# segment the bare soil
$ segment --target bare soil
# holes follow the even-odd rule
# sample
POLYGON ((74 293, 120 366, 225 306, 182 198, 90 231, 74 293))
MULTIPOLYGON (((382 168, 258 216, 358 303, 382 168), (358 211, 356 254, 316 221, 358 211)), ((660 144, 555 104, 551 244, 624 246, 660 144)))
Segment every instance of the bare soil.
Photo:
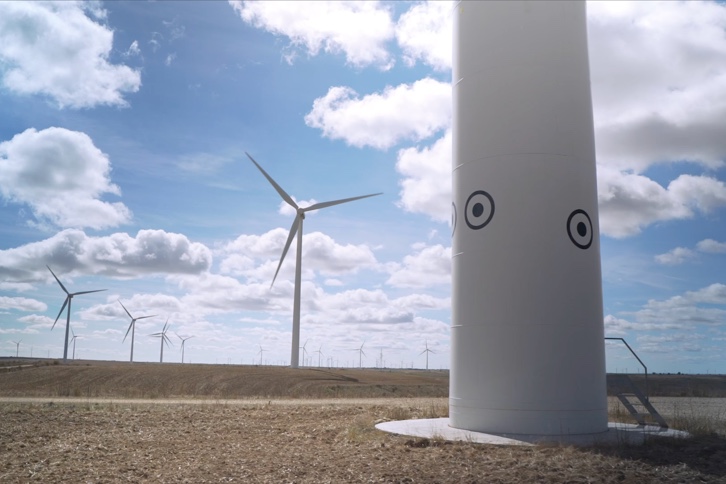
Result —
MULTIPOLYGON (((433 393, 448 387, 448 376, 427 372, 388 372, 377 370, 300 370, 215 366, 188 370, 199 374, 192 384, 181 365, 88 363, 80 365, 53 365, 0 373, 0 462, 0 482, 301 482, 448 482, 575 483, 726 482, 726 439, 707 426, 691 439, 652 439, 642 446, 619 445, 582 448, 552 445, 531 446, 496 446, 396 436, 374 429, 379 421, 447 416, 447 400, 444 395, 426 395, 416 398, 391 398, 401 394, 433 393), (335 399, 313 400, 334 390, 342 394, 335 399), (151 400, 126 400, 153 393, 154 389, 159 393, 151 400), (39 399, 34 401, 8 401, 11 397, 39 399), (165 400, 165 392, 176 401, 165 400), (78 387, 82 394, 72 397, 78 387)), ((692 409, 700 400, 688 399, 692 409)))

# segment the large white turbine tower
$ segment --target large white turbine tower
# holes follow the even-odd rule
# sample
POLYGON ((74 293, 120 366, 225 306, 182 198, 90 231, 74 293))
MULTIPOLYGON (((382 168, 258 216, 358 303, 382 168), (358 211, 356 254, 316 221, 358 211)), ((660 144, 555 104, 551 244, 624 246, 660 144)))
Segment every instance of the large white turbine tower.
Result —
POLYGON ((285 245, 276 271, 271 284, 271 288, 279 272, 280 268, 289 249, 293 238, 297 235, 297 246, 294 293, 291 363, 291 368, 299 368, 299 345, 301 278, 301 266, 303 223, 305 213, 324 208, 365 198, 381 195, 381 193, 372 194, 325 202, 320 202, 304 208, 298 206, 295 202, 247 152, 246 154, 275 189, 285 202, 295 209, 297 213, 292 225, 285 245))
POLYGON ((67 307, 67 318, 65 334, 64 349, 64 355, 63 360, 65 364, 67 361, 68 346, 69 340, 70 320, 71 302, 73 297, 79 295, 105 291, 105 289, 99 290, 84 291, 72 293, 69 293, 65 287, 51 269, 48 265, 47 267, 62 289, 66 294, 66 298, 51 329, 53 329, 63 311, 67 307))

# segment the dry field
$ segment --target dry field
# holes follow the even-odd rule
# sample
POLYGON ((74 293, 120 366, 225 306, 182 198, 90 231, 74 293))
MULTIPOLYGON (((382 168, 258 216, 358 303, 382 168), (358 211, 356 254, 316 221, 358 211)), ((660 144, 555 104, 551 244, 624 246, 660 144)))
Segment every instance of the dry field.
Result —
POLYGON ((391 435, 376 430, 373 425, 379 421, 446 416, 446 399, 433 390, 447 386, 447 377, 429 372, 387 372, 371 370, 328 370, 313 378, 316 371, 236 367, 243 383, 227 375, 232 368, 208 367, 215 371, 203 377, 212 384, 226 383, 226 389, 185 394, 177 390, 182 383, 165 383, 167 368, 181 365, 148 365, 119 388, 131 365, 93 364, 29 368, 0 373, 0 454, 0 482, 425 482, 557 482, 685 482, 726 482, 726 417, 722 400, 693 398, 660 401, 681 427, 692 426, 699 434, 689 440, 652 439, 643 446, 619 445, 583 448, 549 445, 522 447, 453 443, 391 435), (9 401, 10 397, 21 397, 22 380, 27 382, 26 395, 42 399, 34 402, 9 401), (391 395, 414 394, 417 388, 426 394, 421 398, 391 398, 391 395), (151 399, 149 384, 167 389, 170 401, 162 390, 151 399), (332 388, 341 393, 336 399, 318 399, 332 388), (147 401, 123 402, 122 398, 138 398, 145 393, 147 401), (73 396, 76 387, 97 394, 73 396), (86 381, 77 374, 86 367, 86 381), (212 374, 226 375, 214 380, 212 374), (249 389, 261 390, 256 396, 249 389))

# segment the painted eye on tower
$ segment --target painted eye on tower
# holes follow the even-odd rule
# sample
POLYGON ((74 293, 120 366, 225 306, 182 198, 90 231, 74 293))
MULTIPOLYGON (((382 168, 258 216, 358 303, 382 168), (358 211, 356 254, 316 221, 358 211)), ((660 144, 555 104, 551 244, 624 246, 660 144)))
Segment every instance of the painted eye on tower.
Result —
POLYGON ((490 222, 494 214, 495 206, 493 199, 490 194, 485 191, 480 190, 471 194, 467 200, 465 208, 465 221, 470 228, 476 230, 483 228, 490 222))
POLYGON ((451 221, 452 231, 452 235, 453 237, 456 228, 457 218, 457 211, 456 206, 454 202, 452 202, 452 217, 451 221))
POLYGON ((593 238, 593 231, 591 219, 584 210, 579 209, 572 212, 569 216, 567 222, 567 232, 570 239, 579 249, 588 249, 591 245, 593 238))

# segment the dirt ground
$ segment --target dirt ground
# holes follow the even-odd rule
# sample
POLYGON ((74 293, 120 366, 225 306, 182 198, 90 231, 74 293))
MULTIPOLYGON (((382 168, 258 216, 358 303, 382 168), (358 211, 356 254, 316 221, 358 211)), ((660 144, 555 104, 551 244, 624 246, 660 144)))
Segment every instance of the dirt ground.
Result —
POLYGON ((0 482, 184 482, 193 483, 216 482, 375 482, 528 483, 532 482, 573 483, 726 482, 726 440, 713 436, 676 440, 654 440, 641 447, 620 446, 585 449, 556 446, 520 447, 454 443, 392 435, 374 429, 376 422, 406 418, 430 418, 446 414, 446 399, 396 399, 387 404, 380 400, 327 403, 300 400, 286 404, 250 403, 169 404, 65 402, 61 399, 53 403, 0 403, 0 482))

